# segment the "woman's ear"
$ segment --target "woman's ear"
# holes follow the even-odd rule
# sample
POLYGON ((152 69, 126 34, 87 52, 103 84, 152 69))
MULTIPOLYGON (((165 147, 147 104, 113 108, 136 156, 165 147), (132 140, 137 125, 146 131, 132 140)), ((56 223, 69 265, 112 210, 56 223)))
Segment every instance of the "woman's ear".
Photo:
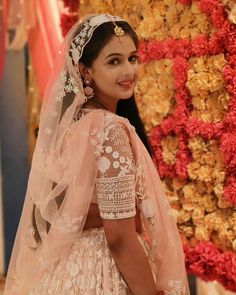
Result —
POLYGON ((91 72, 88 67, 86 67, 83 63, 79 63, 79 70, 83 79, 93 80, 92 79, 91 72))

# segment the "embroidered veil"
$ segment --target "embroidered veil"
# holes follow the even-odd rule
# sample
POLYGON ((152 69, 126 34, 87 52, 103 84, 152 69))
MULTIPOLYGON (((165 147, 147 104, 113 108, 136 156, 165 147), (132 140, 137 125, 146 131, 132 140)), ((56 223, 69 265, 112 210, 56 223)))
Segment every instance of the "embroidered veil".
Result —
POLYGON ((135 178, 131 178, 135 183, 135 190, 131 192, 136 198, 137 204, 140 209, 143 229, 143 235, 150 245, 151 253, 156 266, 155 271, 158 290, 165 290, 165 294, 174 295, 189 294, 184 264, 183 250, 175 222, 166 198, 161 188, 161 181, 150 157, 134 129, 126 119, 104 110, 95 110, 83 117, 81 109, 86 100, 82 79, 77 66, 85 46, 89 42, 96 27, 106 22, 124 21, 118 17, 106 15, 90 15, 72 27, 61 46, 45 93, 40 120, 39 133, 34 153, 25 201, 13 249, 7 277, 4 295, 28 295, 33 286, 39 281, 45 271, 57 261, 59 257, 68 251, 73 243, 78 240, 83 230, 90 204, 96 190, 105 188, 103 180, 97 181, 99 166, 101 171, 102 154, 109 130, 108 126, 121 126, 126 132, 134 157, 135 178))

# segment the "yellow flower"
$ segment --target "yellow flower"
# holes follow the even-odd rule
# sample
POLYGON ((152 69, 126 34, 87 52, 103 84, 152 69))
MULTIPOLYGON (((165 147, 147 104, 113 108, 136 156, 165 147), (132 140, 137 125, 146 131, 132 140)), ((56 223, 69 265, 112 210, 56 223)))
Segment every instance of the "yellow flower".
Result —
POLYGON ((178 147, 179 143, 179 139, 176 137, 170 136, 166 136, 168 137, 163 138, 161 142, 162 149, 162 153, 163 159, 167 164, 171 164, 171 165, 175 163, 176 154, 178 147))
POLYGON ((218 55, 209 57, 190 58, 189 63, 188 80, 186 84, 191 94, 193 107, 192 116, 197 118, 205 122, 217 122, 222 120, 228 108, 229 96, 225 88, 224 81, 222 75, 222 70, 226 62, 223 53, 218 55))
POLYGON ((151 128, 155 126, 161 122, 167 114, 171 112, 173 101, 173 91, 171 71, 171 61, 167 60, 162 60, 149 63, 141 66, 139 80, 136 86, 135 91, 135 97, 145 128, 148 133, 151 128))
POLYGON ((184 225, 179 225, 180 234, 181 233, 183 233, 185 237, 189 238, 193 237, 194 233, 192 226, 185 225, 183 224, 184 225))
POLYGON ((196 226, 194 234, 195 234, 195 238, 199 240, 208 241, 209 239, 209 234, 207 228, 203 225, 198 225, 200 226, 196 226))
POLYGON ((113 6, 112 2, 114 1, 110 0, 103 0, 105 1, 95 0, 91 1, 87 0, 83 0, 81 4, 80 2, 78 14, 81 17, 87 14, 96 13, 105 13, 114 14, 113 6))

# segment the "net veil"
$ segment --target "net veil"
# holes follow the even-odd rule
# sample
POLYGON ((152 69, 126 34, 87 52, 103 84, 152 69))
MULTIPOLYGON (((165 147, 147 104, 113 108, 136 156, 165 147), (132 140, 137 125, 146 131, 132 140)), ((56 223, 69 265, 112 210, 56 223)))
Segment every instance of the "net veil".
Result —
MULTIPOLYGON (((84 48, 91 38, 94 31, 98 26, 106 22, 122 21, 119 17, 104 14, 100 15, 90 15, 74 24, 66 36, 58 51, 52 72, 51 72, 45 92, 41 111, 38 137, 33 157, 26 196, 9 266, 4 294, 26 294, 48 267, 54 263, 57 259, 79 236, 82 231, 91 199, 89 197, 82 200, 85 192, 87 196, 93 195, 86 190, 93 190, 96 170, 90 171, 86 168, 94 165, 95 159, 87 157, 86 162, 84 161, 86 154, 76 154, 70 150, 74 143, 63 145, 71 130, 70 127, 79 111, 87 99, 84 92, 83 83, 78 67, 78 63, 84 48)), ((89 152, 89 146, 86 134, 78 133, 79 150, 89 152)))
POLYGON ((189 294, 184 263, 183 251, 177 228, 165 195, 158 174, 148 153, 129 121, 110 112, 100 109, 95 110, 84 116, 80 116, 82 107, 87 99, 84 92, 83 83, 78 67, 78 63, 82 55, 84 48, 91 38, 95 29, 100 25, 106 22, 125 21, 118 17, 102 14, 98 15, 90 15, 75 24, 68 33, 58 52, 53 70, 50 75, 42 106, 40 121, 39 132, 31 167, 26 196, 9 266, 4 295, 28 295, 33 286, 42 278, 43 274, 55 264, 59 258, 67 253, 71 247, 81 236, 91 201, 95 192, 95 185, 98 172, 97 163, 100 148, 107 137, 106 128, 109 124, 121 124, 127 131, 136 161, 136 191, 139 203, 143 228, 143 237, 149 242, 151 255, 156 266, 155 273, 158 290, 165 290, 165 295, 185 295, 189 294), (92 144, 91 134, 96 137, 92 144))

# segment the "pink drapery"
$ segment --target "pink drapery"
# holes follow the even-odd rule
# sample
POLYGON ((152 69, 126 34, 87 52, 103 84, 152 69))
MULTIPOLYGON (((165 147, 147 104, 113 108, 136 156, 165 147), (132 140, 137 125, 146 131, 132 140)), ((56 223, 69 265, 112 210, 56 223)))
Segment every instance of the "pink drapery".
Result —
POLYGON ((7 19, 9 3, 9 0, 3 0, 3 4, 1 8, 0 9, 0 78, 1 80, 4 62, 5 48, 5 44, 7 25, 7 19))
MULTIPOLYGON (((63 38, 62 35, 60 25, 60 12, 59 1, 55 0, 31 0, 24 2, 24 6, 26 21, 28 32, 28 40, 31 59, 33 67, 40 93, 43 96, 47 81, 48 76, 53 64, 53 58, 63 38)), ((7 18, 9 7, 9 0, 3 0, 3 6, 0 10, 0 79, 1 77, 4 60, 5 46, 5 38, 7 27, 7 18)))
POLYGON ((35 0, 34 6, 35 12, 35 25, 28 30, 28 39, 30 54, 34 71, 41 96, 43 96, 44 91, 46 86, 49 73, 52 68, 53 64, 53 59, 63 38, 62 35, 60 25, 60 8, 57 0, 35 0))

